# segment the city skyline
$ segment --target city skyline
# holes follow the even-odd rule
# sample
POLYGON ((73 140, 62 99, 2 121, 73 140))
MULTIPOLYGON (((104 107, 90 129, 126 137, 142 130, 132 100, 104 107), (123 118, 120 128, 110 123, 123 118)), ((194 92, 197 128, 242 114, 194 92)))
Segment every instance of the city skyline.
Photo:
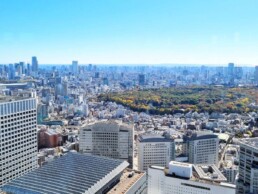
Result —
POLYGON ((17 61, 30 61, 31 56, 38 56, 40 64, 66 64, 73 60, 78 60, 80 64, 198 64, 227 64, 231 62, 252 66, 257 65, 258 58, 256 45, 258 41, 257 33, 258 29, 255 24, 258 18, 255 8, 258 3, 253 0, 247 2, 240 0, 217 1, 213 0, 208 2, 198 1, 137 1, 133 0, 124 2, 113 0, 108 2, 102 1, 52 1, 12 0, 0 2, 1 11, 0 16, 1 27, 0 38, 0 63, 4 64, 13 63, 17 61))

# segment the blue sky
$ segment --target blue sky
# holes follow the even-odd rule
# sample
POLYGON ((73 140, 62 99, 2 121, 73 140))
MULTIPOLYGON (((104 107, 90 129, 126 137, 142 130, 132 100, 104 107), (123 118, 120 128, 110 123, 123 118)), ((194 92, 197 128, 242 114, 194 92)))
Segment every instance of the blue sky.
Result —
POLYGON ((253 0, 0 0, 0 63, 12 63, 18 61, 30 61, 31 56, 36 55, 40 63, 47 63, 51 64, 60 63, 67 64, 76 59, 80 63, 107 64, 160 64, 164 63, 185 64, 225 64, 229 62, 240 64, 258 65, 258 0, 253 0))

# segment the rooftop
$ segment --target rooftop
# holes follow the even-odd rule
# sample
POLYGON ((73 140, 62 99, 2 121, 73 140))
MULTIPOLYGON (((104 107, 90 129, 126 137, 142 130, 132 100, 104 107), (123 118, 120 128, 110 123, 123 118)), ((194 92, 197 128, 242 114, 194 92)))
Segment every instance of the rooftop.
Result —
MULTIPOLYGON (((158 170, 160 170, 164 171, 164 175, 168 177, 176 178, 180 179, 187 180, 195 182, 206 183, 204 184, 218 185, 226 187, 235 188, 235 185, 226 183, 224 182, 226 178, 222 174, 218 177, 222 179, 218 181, 208 178, 206 179, 202 174, 201 177, 203 176, 205 178, 200 178, 200 174, 198 174, 198 172, 194 171, 197 169, 195 168, 194 167, 193 175, 190 179, 188 178, 179 176, 175 174, 169 174, 169 169, 164 167, 156 166, 150 166, 150 168, 158 170), (220 176, 222 175, 223 177, 220 176)), ((193 166, 195 166, 194 164, 193 166)), ((198 165, 197 166, 198 168, 198 165)))
POLYGON ((126 169, 123 173, 120 179, 120 182, 111 189, 107 194, 123 194, 127 192, 130 187, 134 184, 141 178, 145 175, 145 172, 135 171, 137 170, 126 169))
POLYGON ((116 132, 126 130, 124 131, 129 131, 133 129, 133 126, 129 125, 125 123, 118 122, 117 120, 109 120, 107 121, 100 121, 88 124, 82 127, 82 130, 101 131, 112 132, 116 132))
POLYGON ((0 99, 0 103, 3 103, 15 101, 29 99, 33 98, 31 97, 16 96, 2 96, 1 94, 0 99))
POLYGON ((212 133, 204 132, 192 132, 190 131, 189 133, 184 135, 183 138, 186 141, 197 140, 210 139, 214 138, 218 138, 218 136, 212 133))
POLYGON ((198 165, 193 165, 195 171, 199 179, 212 181, 221 182, 227 181, 227 179, 225 177, 214 164, 210 165, 205 165, 202 164, 198 165))
POLYGON ((243 138, 239 140, 240 143, 248 146, 253 147, 257 149, 258 147, 258 137, 256 138, 243 138))
POLYGON ((139 137, 139 141, 142 142, 169 142, 173 141, 172 139, 168 138, 165 137, 160 134, 143 134, 145 135, 140 135, 139 137))
POLYGON ((116 176, 120 174, 129 164, 125 161, 96 156, 79 154, 80 153, 68 153, 67 155, 63 156, 44 166, 14 180, 9 183, 3 187, 3 191, 13 193, 40 194, 46 193, 51 194, 57 193, 62 194, 68 194, 72 193, 77 194, 85 193, 86 192, 95 193, 99 190, 116 176))

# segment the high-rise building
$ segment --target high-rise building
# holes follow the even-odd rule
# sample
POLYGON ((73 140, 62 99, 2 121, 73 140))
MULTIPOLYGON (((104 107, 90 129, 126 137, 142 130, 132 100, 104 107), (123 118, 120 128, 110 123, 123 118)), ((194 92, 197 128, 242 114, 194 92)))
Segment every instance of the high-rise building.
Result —
POLYGON ((9 64, 8 71, 8 78, 11 80, 15 78, 15 69, 13 64, 9 64))
POLYGON ((195 165, 173 161, 169 164, 169 168, 162 167, 158 166, 153 166, 149 167, 148 172, 148 194, 201 194, 216 194, 220 193, 231 194, 235 194, 235 185, 227 183, 225 183, 226 179, 223 175, 215 165, 195 165))
POLYGON ((0 186, 7 183, 12 180, 36 168, 37 168, 37 131, 36 127, 37 123, 36 103, 36 99, 34 98, 11 97, 11 98, 6 97, 0 100, 0 118, 1 122, 0 127, 0 186))
POLYGON ((228 66, 228 75, 230 76, 234 76, 234 63, 229 63, 228 66))
POLYGON ((258 83, 258 66, 255 66, 254 77, 255 82, 258 83))
POLYGON ((142 85, 140 86, 145 85, 146 80, 145 79, 145 74, 139 74, 139 85, 142 85))
POLYGON ((148 167, 151 165, 164 166, 168 166, 168 165, 170 161, 175 159, 175 146, 174 142, 171 138, 162 136, 163 135, 155 134, 150 134, 146 135, 141 135, 139 136, 138 147, 138 169, 142 171, 147 171, 148 167))
POLYGON ((217 135, 207 133, 199 132, 200 133, 194 132, 196 133, 192 133, 184 135, 183 139, 185 143, 184 144, 184 154, 188 156, 188 159, 189 163, 196 164, 217 164, 218 162, 219 144, 219 140, 217 135))
POLYGON ((48 118, 48 106, 47 104, 39 103, 37 107, 37 122, 39 123, 43 123, 41 122, 45 120, 44 119, 48 118))
POLYGON ((237 182, 237 194, 254 194, 258 193, 258 138, 250 138, 246 139, 242 139, 239 143, 240 143, 240 157, 239 155, 240 160, 239 167, 239 176, 237 182))
POLYGON ((32 59, 32 71, 34 72, 38 72, 38 61, 36 56, 33 56, 32 59))
POLYGON ((105 122, 98 122, 91 124, 85 126, 80 129, 79 141, 80 147, 80 151, 84 153, 90 153, 94 155, 98 155, 118 159, 123 159, 129 161, 131 168, 133 165, 133 139, 134 129, 133 125, 122 124, 115 121, 109 121, 105 122))
POLYGON ((109 81, 107 77, 103 78, 103 85, 107 85, 108 86, 109 85, 109 81))
POLYGON ((78 61, 72 61, 72 72, 74 73, 78 73, 78 61))

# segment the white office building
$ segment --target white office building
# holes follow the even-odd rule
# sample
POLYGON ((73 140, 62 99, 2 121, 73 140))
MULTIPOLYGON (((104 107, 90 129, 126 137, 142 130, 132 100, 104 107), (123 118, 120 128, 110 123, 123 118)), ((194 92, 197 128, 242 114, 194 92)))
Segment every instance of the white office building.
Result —
POLYGON ((4 97, 4 99, 0 99, 0 187, 5 184, 18 177, 36 168, 37 168, 37 133, 36 124, 37 126, 36 99, 34 98, 10 97, 4 97))
POLYGON ((242 139, 240 142, 240 153, 239 176, 237 182, 237 194, 257 194, 258 192, 258 138, 245 138, 247 139, 242 139))
POLYGON ((138 141, 138 169, 141 171, 147 171, 147 170, 150 165, 167 166, 171 160, 174 160, 175 156, 175 145, 173 139, 166 137, 163 136, 159 134, 146 134, 144 135, 140 135, 138 141))
POLYGON ((188 157, 189 163, 196 164, 217 164, 218 162, 219 144, 219 140, 217 136, 217 135, 206 133, 201 133, 203 132, 196 133, 196 132, 189 135, 189 134, 184 136, 183 138, 185 143, 184 144, 185 149, 184 151, 185 153, 188 157))
POLYGON ((133 125, 131 125, 115 122, 117 121, 103 121, 83 126, 80 130, 79 140, 80 148, 81 153, 90 153, 94 155, 104 156, 117 159, 122 159, 126 160, 130 163, 130 167, 134 166, 133 165, 133 143, 134 129, 133 125))
POLYGON ((202 165, 198 166, 186 163, 182 163, 173 161, 169 164, 169 168, 154 166, 149 167, 148 172, 148 194, 172 194, 170 193, 177 194, 218 194, 222 193, 229 194, 235 194, 235 185, 229 184, 230 183, 225 183, 226 179, 220 172, 215 165, 211 165, 207 166, 207 165, 202 166, 202 165))

